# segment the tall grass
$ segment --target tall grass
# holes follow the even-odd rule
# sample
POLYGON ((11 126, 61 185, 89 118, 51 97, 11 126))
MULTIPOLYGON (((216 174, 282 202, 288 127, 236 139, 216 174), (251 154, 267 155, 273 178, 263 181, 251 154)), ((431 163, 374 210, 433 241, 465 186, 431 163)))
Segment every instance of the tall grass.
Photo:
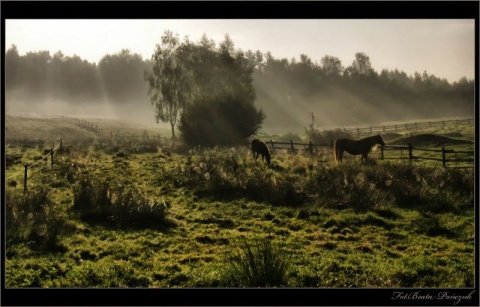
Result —
POLYGON ((61 248, 60 241, 61 237, 69 232, 67 211, 55 204, 50 197, 50 190, 46 188, 32 190, 25 194, 16 190, 8 188, 6 192, 6 236, 7 246, 11 246, 12 243, 25 242, 29 242, 32 247, 49 250, 55 250, 61 248))
POLYGON ((287 286, 286 279, 290 264, 288 256, 277 247, 274 246, 269 239, 258 239, 253 242, 249 242, 244 238, 239 250, 231 254, 228 258, 226 273, 224 280, 225 286, 236 287, 282 287, 287 286))
POLYGON ((271 168, 259 161, 254 161, 247 150, 226 150, 217 148, 195 151, 186 159, 185 164, 181 163, 175 168, 165 168, 160 180, 164 180, 165 176, 172 178, 182 186, 189 186, 200 196, 221 199, 230 199, 245 198, 255 201, 277 205, 297 207, 306 204, 337 209, 350 209, 360 212, 364 212, 392 207, 416 208, 429 210, 433 212, 459 212, 459 207, 469 207, 473 205, 474 186, 473 171, 437 168, 399 163, 373 163, 364 164, 357 161, 348 161, 338 166, 322 162, 311 156, 293 155, 274 155, 271 168))
POLYGON ((113 187, 106 181, 92 178, 90 175, 85 175, 83 179, 74 186, 73 191, 74 198, 73 207, 79 214, 82 219, 88 222, 93 223, 118 226, 123 228, 163 227, 167 221, 167 213, 168 209, 164 200, 146 195, 133 187, 127 187, 123 186, 113 187))

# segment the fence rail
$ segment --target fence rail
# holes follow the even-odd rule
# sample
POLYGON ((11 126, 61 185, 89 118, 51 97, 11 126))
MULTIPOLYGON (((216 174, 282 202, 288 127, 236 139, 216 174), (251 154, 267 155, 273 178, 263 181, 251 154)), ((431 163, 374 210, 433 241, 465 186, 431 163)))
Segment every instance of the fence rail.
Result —
POLYGON ((380 133, 393 132, 404 131, 409 130, 413 130, 421 128, 444 127, 452 125, 473 125, 475 122, 475 120, 471 118, 467 118, 463 119, 444 120, 438 121, 429 121, 408 123, 377 126, 366 127, 346 128, 342 129, 347 136, 349 134, 358 137, 380 133))
POLYGON ((48 118, 55 119, 59 119, 76 124, 82 127, 94 130, 101 133, 103 131, 102 127, 98 126, 98 125, 88 121, 72 117, 61 115, 49 115, 48 118))
MULTIPOLYGON (((387 145, 380 147, 380 151, 381 159, 384 160, 385 158, 385 150, 408 150, 408 157, 409 161, 422 159, 423 160, 439 161, 443 163, 443 167, 447 167, 446 163, 474 163, 474 151, 456 151, 453 149, 448 149, 442 146, 441 149, 431 149, 415 147, 409 144, 405 146, 399 146, 387 145), (441 158, 437 158, 431 157, 414 155, 412 150, 420 151, 441 153, 441 158), (455 156, 458 154, 465 154, 473 157, 469 158, 463 158, 447 159, 447 154, 454 154, 455 156)), ((390 159, 395 159, 394 157, 390 159)))
MULTIPOLYGON (((415 160, 425 160, 438 161, 442 162, 443 166, 447 168, 447 163, 472 163, 472 167, 473 167, 475 151, 457 151, 453 149, 448 149, 444 147, 437 149, 415 147, 411 144, 406 145, 385 145, 384 147, 380 146, 380 156, 381 160, 391 159, 406 160, 412 161, 415 160), (414 150, 426 152, 441 153, 441 157, 437 158, 433 157, 414 155, 414 150), (385 152, 396 150, 401 151, 401 157, 385 157, 385 152), (460 154, 472 156, 467 158, 459 158, 457 157, 448 159, 447 154, 451 155, 451 154, 455 155, 460 154), (404 158, 402 155, 403 151, 407 151, 409 153, 404 158)), ((271 140, 268 141, 265 141, 271 150, 287 150, 291 152, 302 150, 311 154, 314 152, 315 148, 322 148, 333 149, 333 144, 313 144, 312 142, 306 143, 300 143, 291 141, 289 142, 278 142, 271 140)))

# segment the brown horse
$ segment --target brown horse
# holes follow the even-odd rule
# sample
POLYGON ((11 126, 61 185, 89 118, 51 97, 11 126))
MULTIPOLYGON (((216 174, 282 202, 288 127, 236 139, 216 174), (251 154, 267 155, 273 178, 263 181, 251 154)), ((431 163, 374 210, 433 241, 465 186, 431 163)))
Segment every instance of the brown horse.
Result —
POLYGON ((372 136, 358 140, 344 139, 339 139, 335 141, 334 146, 334 158, 337 163, 342 161, 344 151, 345 151, 352 155, 357 155, 361 154, 362 156, 361 161, 367 160, 368 153, 370 152, 372 147, 378 144, 385 147, 385 143, 380 135, 372 136))
POLYGON ((270 165, 271 156, 270 151, 266 143, 258 139, 253 139, 251 142, 251 148, 254 159, 256 160, 259 154, 262 155, 262 160, 266 160, 267 164, 270 165))

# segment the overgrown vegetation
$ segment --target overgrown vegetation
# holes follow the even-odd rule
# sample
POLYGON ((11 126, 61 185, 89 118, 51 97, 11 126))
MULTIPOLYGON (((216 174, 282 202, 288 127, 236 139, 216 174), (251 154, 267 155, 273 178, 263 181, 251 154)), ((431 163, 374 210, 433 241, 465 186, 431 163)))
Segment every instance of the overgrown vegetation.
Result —
POLYGON ((55 165, 41 161, 47 143, 39 143, 31 148, 14 145, 7 146, 6 195, 6 284, 10 287, 466 287, 474 285, 474 196, 474 169, 444 168, 439 164, 389 160, 383 162, 373 153, 368 164, 348 156, 341 165, 334 165, 331 151, 326 148, 314 153, 279 150, 273 152, 271 165, 254 160, 248 146, 206 148, 158 147, 155 152, 136 153, 129 148, 136 141, 117 143, 112 142, 102 147, 100 141, 91 145, 80 142, 74 146, 64 143, 64 150, 55 152, 55 165), (32 163, 40 163, 29 171, 27 195, 23 193, 23 166, 32 163))

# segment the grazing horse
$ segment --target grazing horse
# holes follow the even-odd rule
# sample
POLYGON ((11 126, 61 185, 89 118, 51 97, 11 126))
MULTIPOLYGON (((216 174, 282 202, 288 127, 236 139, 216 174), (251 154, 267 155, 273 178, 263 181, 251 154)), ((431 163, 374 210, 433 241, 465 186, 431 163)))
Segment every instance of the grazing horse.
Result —
POLYGON ((262 155, 262 160, 266 160, 267 164, 270 165, 270 161, 271 157, 270 151, 266 143, 258 139, 253 139, 251 142, 251 148, 254 159, 256 160, 259 154, 262 155))
POLYGON ((344 139, 339 139, 335 141, 334 146, 334 158, 337 163, 342 161, 344 151, 345 151, 352 155, 357 155, 361 154, 362 156, 361 161, 365 160, 366 162, 368 154, 371 150, 371 148, 377 144, 382 145, 380 146, 385 146, 385 143, 380 135, 372 136, 358 140, 344 139))

